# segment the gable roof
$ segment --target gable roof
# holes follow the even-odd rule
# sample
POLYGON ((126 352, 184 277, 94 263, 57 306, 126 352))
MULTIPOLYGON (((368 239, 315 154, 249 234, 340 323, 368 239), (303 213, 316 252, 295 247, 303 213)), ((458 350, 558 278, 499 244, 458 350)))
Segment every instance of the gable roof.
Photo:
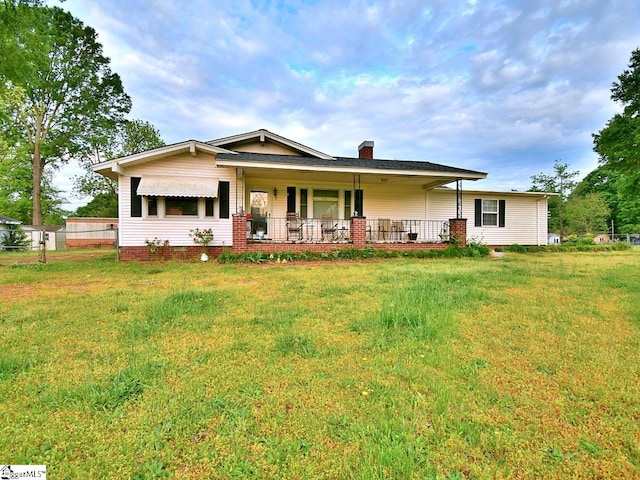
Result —
POLYGON ((326 159, 332 159, 333 157, 324 153, 264 129, 263 129, 208 141, 207 144, 214 146, 226 148, 232 150, 236 147, 241 145, 258 141, 262 143, 268 142, 284 146, 294 150, 305 156, 326 159))

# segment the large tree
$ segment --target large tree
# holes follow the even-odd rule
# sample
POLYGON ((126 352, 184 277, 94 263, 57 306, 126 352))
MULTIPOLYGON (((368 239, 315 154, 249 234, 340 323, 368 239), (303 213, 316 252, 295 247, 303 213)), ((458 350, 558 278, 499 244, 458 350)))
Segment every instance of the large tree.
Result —
POLYGON ((42 186, 47 170, 51 171, 71 160, 84 157, 114 129, 131 107, 131 101, 124 91, 119 76, 111 72, 108 58, 104 56, 95 31, 58 7, 49 8, 25 2, 14 2, 5 0, 0 11, 0 26, 12 25, 10 35, 5 33, 0 36, 0 56, 7 54, 8 62, 0 62, 0 87, 5 89, 5 118, 8 113, 14 122, 3 133, 14 144, 27 145, 32 179, 32 223, 39 226, 42 222, 42 186), (11 92, 19 88, 24 94, 22 100, 11 92))
POLYGON ((112 195, 101 193, 93 198, 88 204, 77 208, 75 215, 79 217, 91 217, 114 218, 118 218, 118 208, 117 197, 115 200, 112 195))
POLYGON ((158 130, 150 123, 142 120, 129 120, 124 122, 108 136, 104 139, 104 143, 100 145, 95 145, 95 151, 82 162, 85 169, 84 175, 74 177, 74 184, 75 190, 80 197, 90 196, 95 198, 88 206, 79 208, 77 214, 83 216, 106 216, 105 212, 114 212, 117 217, 117 183, 104 176, 93 173, 92 166, 96 163, 138 153, 165 145, 158 130))
POLYGON ((601 195, 597 193, 590 193, 584 196, 572 195, 565 206, 565 215, 567 223, 571 232, 581 234, 594 234, 608 231, 608 221, 611 212, 601 195))
POLYGON ((640 195, 640 48, 632 52, 628 69, 618 76, 611 89, 611 99, 623 106, 623 112, 615 115, 599 133, 593 135, 594 141, 594 149, 600 157, 600 162, 615 171, 628 177, 626 183, 627 193, 631 195, 640 195))
POLYGON ((561 235, 564 233, 564 215, 565 205, 570 194, 577 185, 575 178, 579 175, 579 171, 570 172, 568 169, 568 164, 556 160, 553 167, 554 173, 550 175, 543 173, 531 176, 531 180, 533 184, 531 191, 540 191, 557 193, 558 197, 550 197, 549 202, 550 214, 549 225, 552 229, 557 229, 561 235))
MULTIPOLYGON (((6 140, 0 137, 0 212, 10 217, 20 220, 25 224, 30 224, 32 217, 32 177, 31 173, 28 148, 23 145, 9 145, 6 140)), ((45 172, 42 179, 42 188, 41 193, 43 218, 50 224, 60 224, 64 212, 60 208, 61 203, 60 194, 53 185, 52 176, 49 172, 45 172)))
POLYGON ((575 189, 572 196, 585 196, 589 194, 596 193, 600 195, 609 208, 611 213, 607 223, 614 222, 615 231, 619 233, 634 233, 640 231, 640 197, 629 193, 633 189, 629 182, 637 181, 632 174, 620 172, 607 164, 603 164, 588 174, 575 189))

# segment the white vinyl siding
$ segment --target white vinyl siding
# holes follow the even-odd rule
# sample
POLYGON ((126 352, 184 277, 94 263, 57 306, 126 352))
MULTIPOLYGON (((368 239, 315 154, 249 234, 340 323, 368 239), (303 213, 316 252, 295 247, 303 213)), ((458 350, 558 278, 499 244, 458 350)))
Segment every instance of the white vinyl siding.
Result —
POLYGON ((426 214, 425 191, 419 186, 415 186, 382 184, 380 185, 361 185, 364 192, 364 216, 369 219, 424 219, 426 214))
POLYGON ((509 245, 513 244, 528 245, 545 245, 547 240, 547 202, 544 198, 532 196, 505 193, 502 198, 505 202, 505 227, 487 226, 476 227, 474 223, 474 200, 481 197, 481 192, 468 192, 463 194, 463 216, 467 218, 467 238, 489 245, 509 245))
MULTIPOLYGON (((199 154, 196 158, 186 154, 181 156, 142 164, 125 169, 124 176, 120 177, 120 203, 121 235, 120 244, 124 246, 144 246, 145 239, 157 238, 169 241, 172 246, 194 245, 188 230, 196 228, 212 228, 215 236, 212 245, 232 245, 232 219, 219 219, 217 200, 213 217, 131 218, 130 213, 130 177, 140 177, 145 174, 156 175, 198 175, 214 177, 222 181, 230 182, 229 209, 231 214, 237 211, 236 192, 242 197, 252 190, 266 191, 269 196, 269 215, 275 219, 286 219, 287 209, 287 187, 296 187, 296 210, 300 210, 300 191, 305 188, 308 193, 308 217, 316 216, 313 211, 313 190, 334 190, 338 192, 338 214, 344 216, 344 191, 354 191, 354 184, 348 181, 338 182, 306 180, 288 177, 280 172, 273 172, 273 176, 266 178, 244 177, 236 187, 235 168, 216 168, 212 155, 199 154), (273 195, 274 187, 279 192, 276 199, 273 195)), ((541 196, 512 192, 486 195, 482 192, 463 190, 462 216, 467 219, 467 234, 469 239, 491 245, 507 245, 516 243, 524 245, 546 244, 547 226, 547 200, 541 196), (483 197, 487 199, 505 200, 505 227, 474 227, 474 200, 483 197)), ((427 190, 418 185, 394 183, 392 178, 388 182, 370 183, 363 182, 359 187, 364 191, 364 216, 369 220, 383 219, 400 220, 427 220, 448 221, 456 216, 456 188, 427 190)), ((247 209, 248 198, 238 198, 247 209)), ((356 199, 352 193, 352 202, 356 199)))
MULTIPOLYGON (((179 216, 162 218, 154 217, 131 218, 131 177, 141 177, 145 175, 161 175, 180 176, 186 173, 216 178, 220 181, 227 181, 231 183, 229 203, 231 213, 236 211, 235 187, 236 177, 234 168, 216 168, 213 155, 201 154, 195 157, 186 154, 126 168, 119 182, 119 216, 121 220, 121 225, 119 242, 121 246, 145 246, 145 239, 152 239, 156 237, 163 241, 168 239, 170 246, 189 246, 194 245, 192 237, 188 231, 198 228, 212 228, 214 235, 214 240, 211 245, 232 245, 232 218, 224 219, 218 218, 218 201, 215 205, 215 217, 205 217, 204 198, 197 199, 203 205, 199 210, 203 214, 196 216, 179 216)), ((146 208, 145 201, 143 203, 143 212, 146 208)))

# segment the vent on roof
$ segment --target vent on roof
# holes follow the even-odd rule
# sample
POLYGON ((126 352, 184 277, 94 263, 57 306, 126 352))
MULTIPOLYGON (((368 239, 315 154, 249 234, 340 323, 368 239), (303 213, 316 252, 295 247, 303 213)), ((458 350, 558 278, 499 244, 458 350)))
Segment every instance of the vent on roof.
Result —
POLYGON ((372 141, 364 141, 359 145, 358 149, 359 153, 359 158, 362 159, 373 159, 373 152, 374 142, 372 141))

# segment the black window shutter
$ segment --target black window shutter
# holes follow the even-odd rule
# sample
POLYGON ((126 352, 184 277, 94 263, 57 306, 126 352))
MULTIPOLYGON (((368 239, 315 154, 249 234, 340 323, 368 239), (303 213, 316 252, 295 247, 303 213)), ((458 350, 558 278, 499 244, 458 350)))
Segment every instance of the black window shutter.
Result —
POLYGON ((308 189, 305 188, 300 190, 300 217, 306 219, 308 215, 308 189))
POLYGON ((219 181, 219 218, 230 218, 230 182, 224 181, 219 181))
POLYGON ((363 205, 363 190, 359 189, 355 189, 355 206, 354 210, 356 215, 361 217, 364 216, 363 205))
POLYGON ((477 227, 481 227, 482 225, 482 199, 475 199, 475 226, 477 227))
POLYGON ((295 213, 296 211, 296 187, 287 187, 287 213, 295 213))
POLYGON ((505 211, 506 201, 504 200, 499 200, 499 206, 498 210, 499 220, 499 227, 505 227, 505 211))
POLYGON ((140 177, 131 177, 131 217, 142 217, 142 197, 137 194, 137 190, 140 183, 141 179, 140 177))

